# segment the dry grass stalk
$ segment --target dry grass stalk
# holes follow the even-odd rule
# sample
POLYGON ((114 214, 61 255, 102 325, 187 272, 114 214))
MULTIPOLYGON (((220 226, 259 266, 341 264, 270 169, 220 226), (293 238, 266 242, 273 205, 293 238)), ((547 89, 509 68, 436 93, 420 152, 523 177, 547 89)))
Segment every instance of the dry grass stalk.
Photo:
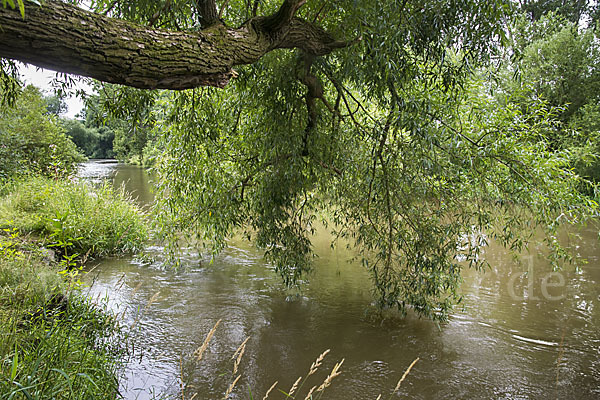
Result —
POLYGON ((312 387, 308 393, 304 400, 310 400, 312 395, 316 388, 316 385, 312 387))
POLYGON ((308 377, 315 373, 322 364, 322 362, 325 357, 330 351, 330 349, 327 349, 319 356, 311 366, 309 372, 307 376, 308 377))
POLYGON ((160 294, 160 291, 158 291, 151 297, 146 306, 146 308, 147 308, 156 301, 156 300, 160 294))
POLYGON ((238 354, 242 349, 243 347, 244 349, 247 342, 250 338, 250 336, 246 338, 236 350, 232 357, 231 358, 232 361, 238 354))
POLYGON ((275 388, 278 383, 278 381, 275 381, 272 385, 267 391, 265 395, 262 400, 267 400, 268 397, 271 391, 275 388))
POLYGON ((417 357, 410 365, 406 370, 398 382, 392 394, 396 393, 399 389, 402 383, 413 367, 419 360, 421 358, 417 357))
POLYGON ((235 379, 231 384, 228 389, 223 399, 226 400, 232 392, 235 386, 239 379, 240 379, 241 375, 238 375, 235 379))
POLYGON ((236 374, 243 355, 245 351, 246 344, 247 340, 248 342, 249 336, 236 351, 238 354, 236 361, 235 359, 233 372, 234 376, 236 374))
POLYGON ((114 286, 118 291, 121 288, 122 284, 123 281, 125 277, 125 273, 123 273, 114 286))
POLYGON ((207 335, 203 343, 194 353, 195 357, 196 355, 197 362, 201 361, 203 354, 207 348, 209 343, 222 319, 219 319, 212 328, 207 335))
POLYGON ((302 379, 302 376, 300 376, 294 383, 288 393, 288 396, 291 397, 291 396, 297 389, 299 384, 302 379))
POLYGON ((192 400, 193 400, 197 397, 198 393, 197 392, 189 399, 192 400))
POLYGON ((316 391, 321 392, 330 385, 332 380, 336 377, 340 375, 341 373, 339 370, 344 361, 344 359, 342 359, 339 363, 335 364, 335 365, 329 375, 316 391))
POLYGON ((376 400, 380 400, 382 396, 380 393, 376 400))
POLYGON ((143 283, 144 282, 139 282, 134 289, 132 293, 132 296, 136 294, 141 287, 143 283))

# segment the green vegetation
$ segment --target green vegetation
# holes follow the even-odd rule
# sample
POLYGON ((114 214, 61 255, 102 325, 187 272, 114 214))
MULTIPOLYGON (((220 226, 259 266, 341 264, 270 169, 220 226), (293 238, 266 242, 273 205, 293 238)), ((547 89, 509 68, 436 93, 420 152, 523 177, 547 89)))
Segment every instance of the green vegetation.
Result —
POLYGON ((85 155, 86 157, 100 159, 114 158, 115 154, 113 149, 114 131, 105 126, 95 127, 90 127, 77 120, 62 119, 61 123, 66 131, 66 134, 85 155))
POLYGON ((116 398, 118 385, 115 375, 124 357, 118 325, 110 313, 84 296, 74 280, 65 278, 58 274, 60 267, 53 260, 50 252, 13 229, 4 229, 0 237, 0 337, 0 398, 13 399, 107 399, 116 398))
POLYGON ((96 85, 97 94, 90 95, 86 100, 86 105, 83 112, 86 127, 95 127, 99 132, 106 131, 112 132, 112 154, 119 159, 132 163, 147 166, 152 165, 154 158, 152 154, 155 149, 156 125, 155 115, 158 91, 142 92, 108 84, 103 86, 96 85))
MULTIPOLYGON (((523 95, 519 101, 523 110, 527 110, 527 99, 543 99, 556 114, 557 123, 545 136, 552 148, 571 153, 569 165, 574 168, 579 175, 596 183, 600 182, 599 142, 600 126, 597 118, 600 107, 600 61, 599 30, 594 28, 580 29, 577 24, 569 21, 561 15, 550 12, 533 22, 522 16, 517 19, 513 28, 513 38, 509 46, 513 56, 512 60, 507 59, 503 62, 500 82, 503 90, 511 93, 522 91, 523 95)), ((593 187, 583 187, 582 189, 593 195, 593 187)))
MULTIPOLYGON (((14 397, 114 397, 116 356, 110 338, 114 322, 77 293, 77 270, 85 259, 139 250, 148 234, 141 214, 124 195, 106 185, 96 189, 67 180, 83 157, 113 157, 156 167, 158 192, 154 212, 158 234, 175 254, 183 236, 217 254, 240 230, 260 247, 288 287, 300 284, 312 268, 314 226, 319 218, 336 237, 351 242, 371 278, 377 305, 444 321, 460 298, 459 287, 463 268, 486 269, 482 249, 492 239, 517 252, 526 247, 536 230, 543 231, 553 266, 576 261, 575 253, 557 239, 561 224, 582 224, 598 216, 597 191, 600 180, 600 7, 589 1, 419 1, 387 2, 344 0, 329 2, 292 0, 224 1, 217 10, 215 1, 96 1, 90 3, 92 10, 148 27, 185 31, 187 36, 203 33, 192 47, 213 46, 210 51, 224 57, 253 48, 257 52, 214 62, 207 56, 208 73, 151 81, 157 66, 144 70, 143 56, 133 69, 122 67, 106 80, 135 83, 152 91, 98 83, 80 121, 59 120, 63 107, 59 97, 45 97, 32 86, 17 90, 10 61, 3 61, 0 79, 4 102, 0 112, 0 226, 4 231, 1 244, 0 317, 7 340, 1 344, 2 394, 14 397), (186 79, 208 87, 171 91, 152 89, 158 87, 189 88, 186 79), (238 47, 220 49, 224 42, 238 47), (252 48, 265 40, 269 46, 252 48)), ((195 48, 188 48, 184 60, 174 53, 165 67, 176 72, 181 64, 190 72, 195 48)), ((139 33, 136 52, 152 51, 139 33)), ((23 1, 7 4, 24 14, 23 1)), ((106 64, 119 66, 119 53, 106 64)), ((52 10, 75 10, 65 4, 52 10)), ((101 17, 84 14, 96 22, 101 17)))
POLYGON ((115 255, 140 251, 148 233, 142 213, 123 192, 117 192, 107 183, 94 190, 85 182, 55 181, 39 177, 32 177, 15 181, 6 189, 10 193, 0 199, 0 221, 6 221, 1 224, 18 230, 23 233, 32 233, 48 244, 67 241, 71 243, 68 247, 69 252, 76 252, 82 255, 95 256, 115 255))
POLYGON ((125 358, 122 333, 112 314, 84 296, 78 276, 82 261, 90 256, 122 254, 140 249, 147 235, 143 216, 122 193, 115 193, 107 184, 94 190, 86 184, 62 180, 57 181, 42 177, 31 177, 14 181, 3 189, 7 194, 0 198, 0 299, 0 333, 3 339, 0 345, 0 398, 29 399, 55 398, 60 399, 102 399, 117 398, 117 370, 125 358))
MULTIPOLYGON (((583 223, 597 215, 596 188, 600 176, 598 160, 599 66, 597 6, 585 1, 477 1, 381 2, 346 0, 329 3, 283 0, 225 2, 218 12, 214 1, 153 2, 94 1, 91 9, 118 19, 208 37, 220 56, 232 58, 215 61, 206 55, 207 72, 202 79, 185 75, 195 66, 173 54, 164 63, 173 76, 152 78, 157 66, 128 68, 115 59, 97 70, 91 64, 82 72, 108 80, 145 88, 166 87, 185 89, 193 84, 226 86, 223 90, 207 87, 173 91, 147 90, 99 84, 84 113, 85 122, 68 124, 71 136, 88 155, 108 155, 109 143, 99 144, 101 125, 113 133, 112 151, 117 157, 143 163, 153 158, 159 184, 155 213, 159 236, 176 248, 183 235, 217 253, 230 237, 241 230, 262 249, 288 286, 298 285, 311 270, 313 225, 319 215, 337 237, 349 238, 372 277, 374 298, 382 308, 411 309, 424 316, 444 321, 460 298, 461 268, 486 268, 481 251, 491 237, 514 251, 526 247, 535 229, 543 230, 555 266, 574 260, 571 250, 560 246, 557 235, 561 223, 583 223), (262 41, 245 39, 253 31, 270 43, 253 54, 238 54, 262 41), (106 79, 106 70, 118 68, 106 79)), ((142 48, 160 64, 159 51, 139 33, 135 38, 142 48)), ((64 5, 45 8, 45 13, 81 11, 64 5)), ((69 29, 81 29, 82 40, 71 45, 85 44, 88 27, 75 23, 69 29)), ((42 10, 27 22, 45 21, 42 10)), ((85 14, 87 18, 104 24, 98 15, 85 14)), ((28 221, 29 229, 50 230, 28 221)))
POLYGON ((125 357, 124 333, 110 312, 85 296, 78 276, 84 262, 90 257, 117 255, 140 250, 148 235, 144 215, 123 192, 115 191, 108 183, 95 189, 83 182, 72 181, 70 177, 76 169, 76 163, 84 159, 70 139, 66 136, 57 116, 61 108, 57 98, 44 98, 38 89, 28 86, 16 94, 13 107, 2 107, 0 114, 0 288, 0 399, 113 399, 118 397, 117 373, 125 357))
POLYGON ((56 116, 48 112, 47 105, 40 91, 33 86, 27 86, 18 93, 13 107, 0 107, 0 173, 0 182, 12 177, 26 175, 31 173, 49 176, 67 176, 73 173, 77 163, 83 161, 84 157, 79 153, 71 140, 66 136, 56 116))
MULTIPOLYGON (((84 112, 85 122, 70 124, 71 136, 88 155, 106 153, 90 132, 103 126, 113 132, 112 152, 121 159, 147 164, 151 159, 158 175, 158 193, 155 211, 158 233, 176 252, 182 235, 216 253, 226 245, 227 239, 241 230, 262 249, 287 286, 298 285, 311 270, 313 225, 319 216, 336 236, 350 240, 371 275, 377 304, 445 321, 453 305, 461 300, 458 290, 464 265, 483 270, 487 264, 480 251, 491 238, 516 251, 526 247, 534 230, 542 229, 555 267, 575 260, 571 249, 562 247, 556 236, 561 223, 583 223, 597 215, 596 188, 600 174, 597 116, 599 112, 597 8, 586 2, 523 2, 519 8, 512 1, 437 2, 375 2, 343 0, 330 5, 308 2, 297 9, 297 15, 347 43, 318 54, 299 43, 292 50, 268 51, 250 64, 236 66, 236 75, 223 90, 206 87, 179 91, 145 90, 99 83, 84 112)), ((193 32, 207 28, 205 10, 195 2, 179 2, 177 7, 140 0, 133 3, 94 1, 94 10, 137 23, 193 32)), ((299 0, 227 3, 220 20, 210 22, 234 27, 273 13, 283 4, 293 7, 299 0)))

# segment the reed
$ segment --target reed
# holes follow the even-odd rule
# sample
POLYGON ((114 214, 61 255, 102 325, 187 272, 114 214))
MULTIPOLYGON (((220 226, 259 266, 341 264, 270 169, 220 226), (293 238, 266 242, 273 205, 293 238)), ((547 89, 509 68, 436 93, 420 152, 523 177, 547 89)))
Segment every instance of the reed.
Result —
POLYGON ((240 363, 244 353, 245 352, 246 344, 250 338, 251 337, 247 337, 238 348, 232 357, 232 359, 236 357, 237 354, 237 357, 234 363, 233 372, 234 376, 236 374, 240 363))
MULTIPOLYGON (((408 367, 403 374, 397 383, 395 387, 388 398, 388 400, 391 399, 394 394, 400 389, 401 385, 408 375, 414 366, 420 359, 418 356, 408 367)), ((383 395, 379 394, 376 400, 381 400, 382 396, 383 395)))
MULTIPOLYGON (((306 377, 300 376, 292 385, 287 393, 282 390, 278 390, 282 393, 289 399, 303 398, 309 400, 313 398, 313 394, 319 394, 319 398, 325 389, 330 386, 333 379, 341 374, 340 368, 344 361, 343 359, 335 365, 329 374, 319 386, 315 385, 311 388, 305 396, 299 395, 303 385, 309 377, 315 374, 322 365, 325 358, 329 353, 331 349, 327 349, 318 356, 315 361, 311 364, 306 377)), ((242 375, 237 373, 246 350, 250 337, 247 337, 236 349, 230 358, 233 362, 233 370, 230 376, 235 377, 231 382, 225 391, 223 399, 226 400, 231 395, 242 375)), ((220 319, 215 324, 209 332, 201 345, 192 354, 196 363, 201 362, 202 357, 222 320, 220 319)), ((275 381, 266 392, 262 400, 268 400, 273 391, 277 386, 279 382, 275 381)), ((185 399, 185 393, 183 385, 183 372, 181 372, 181 394, 185 399)), ((192 399, 196 397, 197 393, 190 398, 192 399)), ((250 398, 253 398, 250 392, 250 398)))
POLYGON ((335 364, 332 370, 325 380, 316 390, 317 393, 322 392, 328 387, 329 387, 333 379, 335 378, 341 374, 340 369, 340 368, 344 361, 344 359, 341 360, 341 361, 335 364))
POLYGON ((227 390, 225 394, 223 399, 226 400, 232 392, 239 379, 241 378, 241 375, 238 375, 230 385, 227 390))
POLYGON ((278 382, 279 381, 275 381, 272 385, 267 391, 265 394, 265 395, 262 400, 267 400, 269 396, 273 389, 277 386, 278 382))
POLYGON ((207 348, 210 341, 214 335, 218 326, 221 322, 220 318, 215 324, 211 330, 210 330, 201 346, 194 352, 195 358, 196 356, 196 361, 199 362, 202 360, 202 357, 207 348))
POLYGON ((392 394, 397 392, 399 390, 402 383, 410 372, 414 365, 421 359, 417 357, 409 366, 405 371, 404 373, 398 382, 392 393, 392 394))

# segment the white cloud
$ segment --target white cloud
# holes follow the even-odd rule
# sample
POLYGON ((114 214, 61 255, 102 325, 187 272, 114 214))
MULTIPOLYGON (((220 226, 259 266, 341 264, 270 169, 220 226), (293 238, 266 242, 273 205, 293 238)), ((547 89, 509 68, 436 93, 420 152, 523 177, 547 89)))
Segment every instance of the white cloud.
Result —
MULTIPOLYGON (((25 65, 21 64, 19 67, 19 72, 24 83, 25 84, 31 84, 43 90, 45 94, 53 94, 55 91, 55 86, 53 84, 57 77, 57 73, 51 70, 39 68, 32 65, 25 65)), ((62 116, 69 118, 74 118, 76 114, 80 113, 84 107, 82 99, 74 94, 79 88, 87 93, 92 93, 92 89, 90 85, 81 80, 77 79, 74 86, 69 91, 70 95, 64 99, 68 109, 62 116)), ((62 73, 57 78, 61 79, 62 73)))

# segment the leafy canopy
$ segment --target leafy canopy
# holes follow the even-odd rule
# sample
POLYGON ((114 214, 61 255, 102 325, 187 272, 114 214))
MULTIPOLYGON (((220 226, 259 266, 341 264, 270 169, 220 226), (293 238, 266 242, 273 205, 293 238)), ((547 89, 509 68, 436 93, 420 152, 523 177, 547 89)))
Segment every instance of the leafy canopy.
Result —
MULTIPOLYGON (((596 205, 578 192, 582 180, 570 169, 565 151, 550 146, 547 134, 557 125, 555 108, 542 100, 530 98, 523 110, 520 91, 492 97, 497 85, 473 76, 474 68, 487 59, 504 40, 503 22, 511 13, 511 1, 406 1, 312 0, 299 9, 297 16, 318 25, 334 37, 353 44, 320 57, 294 50, 272 50, 255 63, 237 68, 237 77, 223 90, 204 88, 175 92, 118 90, 108 103, 114 112, 139 109, 159 136, 156 147, 159 193, 155 211, 162 236, 176 246, 182 232, 219 252, 233 233, 241 229, 260 246, 288 286, 298 284, 310 270, 313 255, 310 241, 319 218, 339 237, 349 239, 372 275, 374 296, 381 307, 413 308, 420 315, 443 320, 460 297, 458 289, 462 267, 484 268, 481 250, 491 236, 512 249, 522 249, 536 226, 545 229, 555 263, 570 257, 557 243, 556 230, 562 222, 580 222, 595 212, 596 205)), ((211 1, 172 0, 92 1, 92 10, 164 29, 201 30, 201 6, 211 1)), ((275 13, 282 1, 219 1, 219 16, 227 26, 238 26, 257 15, 275 13)))
POLYGON ((31 173, 36 173, 54 177, 73 174, 77 163, 83 161, 84 157, 78 152, 75 145, 65 134, 55 114, 48 107, 48 101, 44 98, 39 90, 33 86, 27 86, 17 93, 14 105, 10 107, 6 106, 0 109, 0 172, 0 180, 5 180, 9 178, 31 173))

